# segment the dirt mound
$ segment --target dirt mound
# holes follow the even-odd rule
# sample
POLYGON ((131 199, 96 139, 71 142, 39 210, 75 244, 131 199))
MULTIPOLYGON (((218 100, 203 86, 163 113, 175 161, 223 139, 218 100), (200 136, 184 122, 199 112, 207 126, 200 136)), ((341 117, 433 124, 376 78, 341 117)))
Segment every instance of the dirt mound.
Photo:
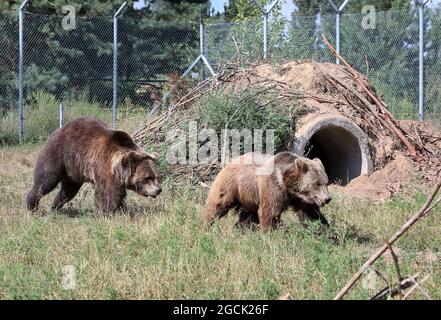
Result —
MULTIPOLYGON (((386 198, 401 189, 419 168, 426 181, 433 181, 441 175, 441 132, 426 122, 398 121, 388 112, 385 104, 378 96, 366 77, 350 68, 330 63, 320 63, 312 61, 289 61, 279 65, 260 64, 242 68, 228 68, 218 75, 201 83, 196 87, 185 92, 168 110, 161 113, 145 126, 134 133, 135 141, 146 146, 163 143, 165 138, 165 130, 192 117, 191 107, 206 93, 222 89, 230 90, 239 96, 247 88, 256 87, 265 89, 268 97, 275 94, 278 104, 288 107, 295 97, 296 103, 294 118, 294 131, 298 128, 323 114, 343 116, 357 125, 367 136, 374 172, 369 176, 359 176, 344 188, 355 195, 386 198)), ((202 181, 211 179, 220 167, 215 164, 203 164, 192 168, 190 173, 202 181)), ((173 168, 177 174, 185 171, 182 165, 173 168)))
POLYGON ((365 175, 357 177, 341 189, 342 193, 357 198, 369 198, 381 202, 390 198, 391 196, 407 187, 412 178, 414 171, 414 167, 412 161, 406 156, 400 153, 398 153, 394 158, 382 168, 375 171, 369 176, 365 175))

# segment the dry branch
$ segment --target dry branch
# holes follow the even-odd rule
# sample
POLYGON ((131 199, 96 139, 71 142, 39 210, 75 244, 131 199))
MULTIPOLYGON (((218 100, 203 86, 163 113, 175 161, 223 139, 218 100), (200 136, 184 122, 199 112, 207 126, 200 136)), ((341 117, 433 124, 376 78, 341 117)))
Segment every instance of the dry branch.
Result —
POLYGON ((340 300, 352 287, 360 278, 367 268, 371 265, 397 240, 411 227, 422 217, 432 210, 439 202, 441 198, 436 201, 434 205, 430 206, 433 200, 441 187, 441 178, 436 185, 434 190, 422 208, 399 229, 386 243, 371 256, 353 276, 343 288, 338 293, 334 299, 335 300, 340 300))
POLYGON ((391 286, 387 278, 376 268, 372 266, 368 267, 373 270, 377 276, 379 276, 382 280, 386 282, 387 286, 387 288, 390 288, 391 286))
POLYGON ((406 289, 416 285, 417 284, 416 280, 418 276, 418 274, 416 274, 416 275, 401 279, 396 288, 389 286, 383 289, 373 297, 372 296, 371 300, 385 300, 390 297, 392 298, 398 295, 402 294, 402 292, 406 289))
POLYGON ((323 41, 334 56, 340 60, 348 69, 351 73, 354 78, 361 87, 366 93, 375 103, 381 111, 381 116, 387 124, 389 129, 396 135, 407 148, 412 159, 418 161, 421 165, 423 162, 422 158, 417 154, 415 146, 407 139, 403 133, 404 131, 400 126, 395 120, 388 110, 386 106, 367 86, 365 80, 360 78, 359 73, 355 70, 352 67, 335 49, 330 43, 324 35, 322 34, 323 41))
MULTIPOLYGON (((415 289, 421 288, 420 285, 426 281, 426 280, 430 278, 431 275, 429 274, 420 281, 419 282, 415 281, 413 285, 405 294, 402 299, 407 299, 410 295, 411 294, 415 291, 415 289)), ((415 279, 416 281, 416 276, 415 279)), ((430 300, 430 297, 429 298, 430 300)))
POLYGON ((401 286, 401 282, 403 278, 401 274, 400 267, 399 268, 398 258, 389 242, 386 242, 387 245, 392 256, 393 260, 396 270, 398 280, 397 282, 400 293, 402 293, 401 286))

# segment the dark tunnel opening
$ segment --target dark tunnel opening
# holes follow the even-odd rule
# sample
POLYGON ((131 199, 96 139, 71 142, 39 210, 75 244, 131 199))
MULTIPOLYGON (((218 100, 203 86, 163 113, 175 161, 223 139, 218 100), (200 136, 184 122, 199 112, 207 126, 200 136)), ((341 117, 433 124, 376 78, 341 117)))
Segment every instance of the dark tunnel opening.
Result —
POLYGON ((349 183, 353 179, 361 175, 362 171, 362 155, 360 146, 356 137, 350 131, 338 126, 327 126, 316 131, 309 140, 304 150, 304 155, 311 159, 316 158, 320 158, 324 166, 330 182, 338 184, 343 186, 349 183))

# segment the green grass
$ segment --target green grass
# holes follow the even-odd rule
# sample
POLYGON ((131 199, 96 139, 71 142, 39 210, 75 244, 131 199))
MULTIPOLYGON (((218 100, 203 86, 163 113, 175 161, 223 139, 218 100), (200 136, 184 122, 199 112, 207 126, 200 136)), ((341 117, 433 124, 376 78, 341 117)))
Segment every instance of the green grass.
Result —
MULTIPOLYGON (((32 181, 33 162, 41 145, 26 145, 17 147, 2 147, 0 153, 0 299, 205 299, 272 299, 289 292, 294 299, 331 299, 352 275, 378 247, 402 225, 410 214, 420 207, 426 197, 415 182, 413 197, 398 196, 384 204, 376 204, 369 201, 355 201, 332 190, 334 200, 324 211, 340 238, 340 243, 336 244, 315 232, 317 226, 313 224, 307 229, 302 228, 291 212, 285 213, 283 227, 265 235, 258 230, 241 231, 233 226, 236 218, 233 214, 218 222, 211 228, 204 226, 198 218, 208 190, 197 187, 177 187, 170 181, 165 181, 163 194, 157 199, 142 198, 131 193, 128 198, 128 212, 105 217, 94 213, 92 187, 84 187, 70 205, 81 213, 77 218, 48 210, 54 193, 44 198, 39 213, 31 214, 26 211, 24 200, 32 181), (62 288, 63 268, 71 264, 76 270, 76 288, 71 291, 62 288)), ((419 271, 422 276, 431 273, 431 277, 422 285, 434 298, 441 299, 441 270, 439 262, 441 243, 441 208, 439 207, 400 239, 395 246, 403 275, 411 275, 419 271)), ((385 286, 380 280, 368 287, 357 283, 347 298, 366 300, 385 286)), ((375 266, 392 281, 396 281, 392 259, 382 257, 375 266)), ((423 297, 416 293, 415 298, 423 297)))
MULTIPOLYGON (((49 135, 59 127, 59 109, 60 101, 54 96, 48 93, 42 92, 36 92, 28 99, 24 109, 23 119, 24 143, 38 143, 46 140, 49 135)), ((64 100, 64 123, 68 122, 82 116, 94 116, 110 124, 112 123, 112 109, 111 105, 105 106, 95 101, 91 102, 88 93, 84 92, 64 100)), ((119 129, 125 130, 131 132, 147 121, 148 110, 133 104, 130 99, 127 99, 118 105, 117 125, 119 129)), ((18 115, 16 108, 0 115, 0 146, 9 145, 15 145, 19 143, 18 115)))

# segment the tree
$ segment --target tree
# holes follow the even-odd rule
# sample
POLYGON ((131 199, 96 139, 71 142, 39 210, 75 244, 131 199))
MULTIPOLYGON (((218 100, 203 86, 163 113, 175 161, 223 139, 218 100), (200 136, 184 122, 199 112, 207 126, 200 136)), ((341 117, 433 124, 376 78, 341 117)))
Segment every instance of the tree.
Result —
MULTIPOLYGON (((225 15, 227 21, 240 21, 246 19, 244 18, 256 17, 261 15, 261 11, 259 9, 254 3, 253 1, 249 0, 230 0, 228 5, 225 8, 225 15)), ((259 0, 258 2, 262 4, 266 2, 259 0)))
POLYGON ((7 12, 0 12, 0 116, 2 115, 12 107, 12 101, 16 101, 16 97, 18 97, 17 84, 16 80, 18 60, 18 52, 16 43, 17 41, 17 35, 18 21, 15 16, 7 12))
POLYGON ((441 71, 441 4, 435 10, 426 10, 426 17, 428 17, 430 27, 426 28, 425 41, 426 45, 425 48, 426 52, 425 61, 425 96, 426 118, 431 119, 437 119, 439 125, 441 122, 441 89, 439 84, 441 71))
MULTIPOLYGON (((413 118, 417 116, 416 108, 411 108, 417 101, 418 75, 417 45, 418 41, 418 20, 416 16, 415 8, 398 0, 383 6, 375 5, 383 9, 390 8, 385 11, 376 11, 375 17, 376 21, 372 28, 365 28, 362 24, 363 14, 343 15, 341 23, 341 52, 361 73, 369 73, 369 77, 379 93, 383 95, 393 112, 407 118, 413 118)), ((331 27, 330 38, 334 41, 333 27, 331 27)))
MULTIPOLYGON (((381 1, 363 0, 365 1, 350 1, 340 19, 341 54, 359 70, 366 74, 369 68, 369 77, 379 91, 383 94, 393 109, 405 109, 400 104, 405 105, 407 117, 415 117, 415 109, 410 106, 415 101, 417 90, 417 56, 418 29, 415 8, 410 6, 408 1, 401 0, 381 1), (363 5, 375 5, 376 11, 376 25, 374 29, 364 29, 362 23, 365 16, 362 12, 363 5)), ((289 31, 289 40, 283 50, 292 58, 312 58, 318 60, 336 61, 321 42, 321 33, 325 34, 330 41, 335 44, 335 11, 329 5, 328 1, 312 1, 303 0, 295 2, 299 10, 294 12, 289 31)), ((333 1, 337 5, 342 1, 333 1)))
MULTIPOLYGON (((28 3, 24 14, 25 64, 25 92, 29 98, 37 91, 45 91, 53 94, 58 98, 80 91, 89 90, 92 99, 96 99, 106 104, 110 104, 112 97, 112 43, 113 39, 112 16, 121 4, 122 0, 93 0, 89 1, 71 0, 69 4, 75 6, 77 18, 76 29, 66 31, 60 26, 63 17, 62 10, 67 1, 61 0, 35 0, 28 3)), ((169 73, 182 71, 196 55, 198 36, 197 20, 199 11, 207 7, 208 0, 161 0, 149 1, 140 11, 131 7, 134 1, 130 0, 125 11, 119 20, 119 73, 121 92, 120 98, 128 96, 148 104, 150 94, 142 95, 139 90, 140 83, 150 80, 162 80, 169 73)), ((11 71, 17 64, 17 27, 16 16, 7 14, 11 21, 0 15, 0 42, 9 45, 0 47, 1 67, 0 84, 1 100, 16 104, 16 71, 11 71)), ((19 1, 8 1, 1 4, 1 9, 17 11, 19 1)))

